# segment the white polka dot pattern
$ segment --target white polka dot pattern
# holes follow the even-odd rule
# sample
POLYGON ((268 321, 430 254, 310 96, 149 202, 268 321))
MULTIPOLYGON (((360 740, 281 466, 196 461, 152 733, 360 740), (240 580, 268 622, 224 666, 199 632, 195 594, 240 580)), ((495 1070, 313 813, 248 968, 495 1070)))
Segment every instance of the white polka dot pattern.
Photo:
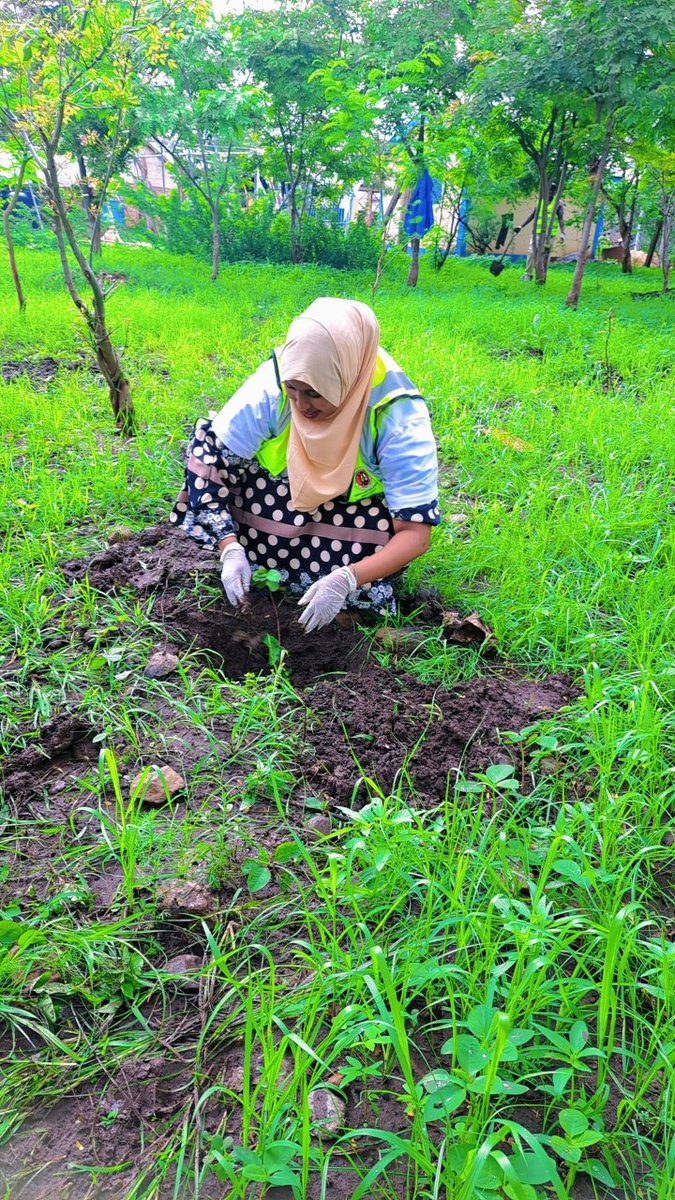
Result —
MULTIPOLYGON (((313 580, 340 565, 349 565, 383 549, 383 541, 392 533, 392 520, 432 525, 440 523, 438 500, 412 509, 390 511, 383 496, 366 497, 352 503, 343 498, 333 499, 312 512, 298 512, 291 500, 287 476, 275 479, 255 461, 240 459, 217 439, 208 420, 199 420, 189 444, 184 486, 169 517, 173 525, 180 525, 192 538, 214 547, 223 537, 237 534, 252 563, 268 568, 282 567, 282 580, 292 593, 301 594, 313 580), (208 467, 209 480, 203 477, 208 467)), ((374 607, 383 612, 394 612, 391 582, 384 579, 357 591, 356 598, 350 598, 349 607, 374 607)))

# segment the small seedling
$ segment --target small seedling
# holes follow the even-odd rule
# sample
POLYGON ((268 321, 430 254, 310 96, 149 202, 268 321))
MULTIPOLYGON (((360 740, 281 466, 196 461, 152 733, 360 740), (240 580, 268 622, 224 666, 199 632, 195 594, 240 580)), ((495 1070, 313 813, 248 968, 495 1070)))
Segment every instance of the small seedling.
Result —
POLYGON ((275 569, 271 569, 257 568, 252 575, 252 581, 255 586, 260 587, 266 587, 269 591, 274 592, 279 590, 281 586, 281 575, 279 571, 275 569))
POLYGON ((279 665, 282 659, 284 651, 278 639, 273 635, 267 632, 263 636, 262 640, 267 649, 269 665, 273 668, 279 665))

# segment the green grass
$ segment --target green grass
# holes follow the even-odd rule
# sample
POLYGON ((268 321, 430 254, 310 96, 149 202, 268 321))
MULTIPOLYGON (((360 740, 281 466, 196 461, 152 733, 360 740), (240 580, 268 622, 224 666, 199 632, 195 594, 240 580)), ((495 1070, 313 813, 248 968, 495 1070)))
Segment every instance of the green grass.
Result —
MULTIPOLYGON (((180 482, 179 447, 195 417, 219 405, 283 336, 290 319, 319 294, 369 297, 370 279, 317 269, 227 267, 213 286, 203 264, 154 252, 111 247, 104 267, 130 274, 109 308, 133 383, 141 430, 126 447, 114 438, 105 390, 91 374, 62 371, 44 393, 21 380, 0 389, 0 517, 5 550, 0 567, 0 732, 5 756, 21 748, 49 717, 76 707, 96 731, 103 756, 83 782, 82 813, 69 829, 46 805, 40 821, 3 809, 6 874, 20 874, 38 837, 54 847, 47 897, 27 894, 0 913, 0 1016, 9 1046, 0 1093, 0 1129, 8 1136, 63 1095, 106 1085, 122 1063, 163 1053, 147 1005, 166 1012, 163 1038, 191 1063, 192 1079, 162 1137, 142 1151, 133 1183, 111 1185, 128 1200, 197 1194, 219 1182, 228 1197, 251 1197, 254 1185, 290 1184, 298 1197, 351 1164, 353 1196, 392 1196, 392 1171, 410 1196, 486 1200, 538 1200, 589 1195, 669 1200, 675 1168, 675 950, 672 939, 675 682, 672 488, 675 451, 670 304, 664 299, 633 301, 631 292, 658 286, 650 271, 625 280, 611 267, 589 267, 579 313, 563 308, 570 275, 553 269, 545 292, 523 285, 515 268, 495 279, 479 264, 449 261, 439 278, 425 270, 415 293, 390 268, 375 302, 386 346, 428 397, 441 450, 445 523, 410 578, 439 586, 449 608, 480 611, 506 664, 531 674, 568 671, 583 688, 573 708, 517 738, 530 756, 527 795, 515 773, 496 767, 459 784, 436 813, 420 813, 404 770, 391 797, 367 780, 368 803, 308 850, 291 803, 305 717, 283 673, 230 685, 195 659, 164 683, 140 672, 160 628, 153 600, 102 596, 80 583, 68 594, 58 563, 103 547, 111 525, 143 526, 164 518, 180 482), (158 914, 152 885, 167 875, 190 877, 198 866, 229 897, 221 911, 192 931, 203 968, 187 1027, 175 1023, 165 974, 166 920, 158 914), (114 777, 133 774, 166 748, 166 710, 203 740, 204 754, 191 777, 189 817, 143 808, 114 777), (306 1095, 337 1072, 359 1121, 331 1144, 311 1138, 306 1095), (93 876, 115 869, 121 881, 113 919, 102 922, 93 913, 93 876), (246 841, 245 808, 252 803, 277 830, 275 850, 246 841), (243 1087, 232 1090, 216 1066, 234 1045, 242 1057, 243 1087), (230 758, 225 776, 217 755, 225 727, 230 758), (220 1128, 205 1119, 209 1103, 223 1108, 220 1128), (381 1129, 377 1113, 389 1105, 395 1128, 381 1129)), ((83 344, 52 254, 19 251, 29 308, 19 317, 5 276, 0 285, 2 359, 73 355, 83 344)), ((399 666, 445 686, 481 671, 482 657, 430 638, 399 666)), ((89 1163, 93 1189, 106 1182, 89 1163)))

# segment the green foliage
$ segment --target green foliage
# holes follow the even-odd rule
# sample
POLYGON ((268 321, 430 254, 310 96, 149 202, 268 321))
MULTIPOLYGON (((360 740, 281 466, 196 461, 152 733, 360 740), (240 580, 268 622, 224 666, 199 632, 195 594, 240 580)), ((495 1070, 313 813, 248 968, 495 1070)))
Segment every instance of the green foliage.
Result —
MULTIPOLYGON (((289 214, 285 212, 275 213, 273 201, 262 198, 246 208, 234 201, 223 209, 221 220, 221 237, 220 258, 225 262, 265 261, 276 263, 288 263, 292 261, 289 214)), ((330 212, 325 216, 306 216, 303 221, 301 239, 303 260, 308 263, 320 264, 343 270, 373 270, 380 249, 378 231, 367 227, 362 220, 352 223, 345 232, 341 227, 335 214, 330 212)), ((205 259, 211 258, 211 217, 207 207, 198 197, 187 196, 183 202, 175 190, 166 198, 158 197, 149 202, 142 201, 144 210, 159 217, 162 225, 162 236, 168 248, 179 254, 192 254, 205 259)))

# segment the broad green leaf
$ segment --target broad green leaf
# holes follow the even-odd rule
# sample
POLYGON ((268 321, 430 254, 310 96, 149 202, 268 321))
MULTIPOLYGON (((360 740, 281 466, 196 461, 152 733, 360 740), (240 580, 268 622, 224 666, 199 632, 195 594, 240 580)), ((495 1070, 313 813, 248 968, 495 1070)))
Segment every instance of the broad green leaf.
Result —
POLYGON ((605 1134, 600 1131, 590 1129, 573 1137, 575 1145, 583 1149, 596 1144, 604 1140, 605 1134))
POLYGON ((274 851, 273 858, 276 863, 284 864, 289 862, 298 856, 301 852, 297 844, 293 841, 287 841, 279 844, 274 851))
POLYGON ((481 1047, 477 1039, 471 1035, 459 1034, 456 1040, 456 1046, 458 1062, 464 1071, 471 1075, 477 1075, 485 1069, 491 1057, 481 1047))
POLYGON ((501 1167, 492 1154, 489 1154, 481 1166, 475 1181, 477 1188, 497 1189, 501 1186, 504 1177, 504 1173, 501 1167))
POLYGON ((540 1155, 523 1152, 516 1152, 510 1159, 511 1164, 521 1182, 534 1185, 548 1184, 555 1178, 556 1170, 554 1161, 542 1151, 540 1155))
MULTIPOLYGON (((523 1095, 528 1093, 529 1088, 524 1085, 516 1083, 510 1080, 503 1079, 499 1076, 495 1076, 490 1087, 490 1095, 523 1095)), ((467 1090, 474 1094, 485 1095, 488 1085, 489 1079, 487 1075, 483 1074, 471 1080, 467 1085, 467 1090)))
POLYGON ((589 1040, 589 1031, 586 1022, 579 1021, 574 1024, 570 1030, 569 1041, 572 1049, 578 1052, 586 1048, 589 1040))
POLYGON ((556 859, 552 865, 552 869, 558 874, 574 882, 580 882, 582 879, 583 871, 579 864, 573 860, 567 859, 556 859))
POLYGON ((442 1119, 456 1111, 464 1102, 466 1098, 466 1089, 459 1085, 450 1085, 427 1097, 423 1110, 423 1118, 425 1122, 429 1122, 442 1119))
POLYGON ((247 880, 250 892, 254 894, 267 886, 271 879, 271 873, 268 868, 256 860, 248 859, 242 865, 242 873, 247 880))
POLYGON ((579 1163, 581 1156, 581 1151, 571 1143, 557 1135, 551 1136, 551 1147, 563 1160, 569 1163, 579 1163))
POLYGON ((448 1071, 442 1069, 438 1069, 428 1073, 419 1080, 419 1086, 429 1093, 433 1093, 446 1086, 453 1079, 448 1071))
POLYGON ((486 778, 494 785, 499 785, 513 777, 515 772, 515 767, 511 764, 493 764, 486 769, 485 774, 486 778))
POLYGON ((616 1188, 616 1183, 606 1167, 602 1162, 596 1159, 584 1159, 581 1169, 599 1182, 611 1188, 616 1188))
POLYGON ((11 920, 0 920, 0 946, 10 946, 15 944, 19 939, 22 933, 30 927, 23 923, 15 922, 11 920))
POLYGON ((469 1029, 480 1041, 484 1042, 488 1037, 492 1028, 495 1014, 495 1010, 489 1005, 478 1005, 471 1009, 467 1017, 466 1024, 469 1029))
POLYGON ((564 1109, 560 1114, 559 1118, 561 1126, 570 1137, 575 1138, 586 1131, 589 1126, 589 1121, 586 1115, 580 1110, 568 1109, 564 1109))
POLYGON ((568 1068, 562 1068, 553 1072, 552 1079, 552 1087, 554 1094, 558 1097, 562 1097, 573 1075, 573 1071, 568 1068))
POLYGON ((293 1158, 301 1152, 301 1148, 297 1143, 285 1140, 279 1140, 268 1143, 265 1147, 263 1158, 264 1165, 269 1168, 276 1170, 287 1165, 293 1158))

